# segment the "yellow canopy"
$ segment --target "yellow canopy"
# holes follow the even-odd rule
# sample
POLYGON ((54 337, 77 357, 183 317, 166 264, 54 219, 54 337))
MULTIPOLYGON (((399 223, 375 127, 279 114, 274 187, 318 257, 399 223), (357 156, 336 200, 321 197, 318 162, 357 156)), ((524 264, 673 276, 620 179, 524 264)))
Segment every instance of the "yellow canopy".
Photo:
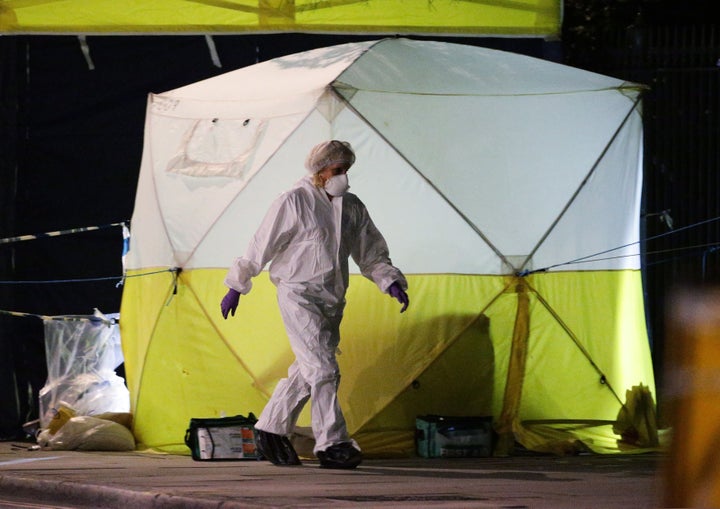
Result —
POLYGON ((561 22, 561 2, 557 0, 503 0, 492 2, 480 2, 456 0, 406 0, 402 1, 370 0, 198 0, 95 0, 0 0, 0 33, 28 34, 53 33, 218 33, 273 32, 361 33, 422 34, 458 34, 481 35, 557 37, 561 22))

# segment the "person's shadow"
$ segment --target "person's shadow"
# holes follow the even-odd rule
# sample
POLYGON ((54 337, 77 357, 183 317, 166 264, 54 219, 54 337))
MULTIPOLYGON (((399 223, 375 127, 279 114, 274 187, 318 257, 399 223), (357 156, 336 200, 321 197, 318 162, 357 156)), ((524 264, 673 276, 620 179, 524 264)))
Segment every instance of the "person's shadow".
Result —
MULTIPOLYGON (((430 322, 414 323, 412 327, 401 332, 411 337, 428 338, 428 331, 460 331, 444 350, 427 359, 407 366, 408 372, 424 364, 425 368, 406 385, 393 394, 383 393, 380 398, 388 398, 389 402, 360 426, 353 434, 368 455, 375 453, 385 456, 399 455, 404 456, 415 447, 413 443, 417 417, 427 415, 452 416, 492 416, 495 362, 495 354, 489 331, 489 319, 484 315, 474 316, 458 315, 436 317, 430 322)), ((348 406, 352 406, 354 400, 368 398, 369 389, 373 384, 356 384, 350 394, 348 406)), ((388 374, 377 373, 384 370, 376 365, 370 365, 359 375, 358 380, 375 380, 388 374)), ((396 345, 389 344, 386 354, 397 358, 396 345)), ((393 387, 392 381, 385 383, 379 381, 381 387, 393 387)), ((384 354, 377 358, 389 358, 384 354)))

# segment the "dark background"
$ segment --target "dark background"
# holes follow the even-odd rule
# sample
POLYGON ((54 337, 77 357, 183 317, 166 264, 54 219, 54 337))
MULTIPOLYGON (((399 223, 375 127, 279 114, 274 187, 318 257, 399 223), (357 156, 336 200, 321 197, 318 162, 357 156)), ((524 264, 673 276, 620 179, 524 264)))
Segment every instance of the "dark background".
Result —
MULTIPOLYGON (((80 227, 103 226, 95 231, 0 245, 0 439, 22 438, 21 424, 37 417, 37 392, 46 380, 42 321, 37 315, 92 314, 94 307, 106 313, 119 312, 122 289, 118 284, 121 276, 122 230, 111 224, 130 220, 141 156, 147 96, 282 55, 335 44, 382 37, 296 34, 213 36, 222 67, 214 66, 204 36, 86 36, 92 67, 86 59, 77 36, 0 36, 0 238, 80 227), (19 311, 30 316, 12 316, 6 311, 19 311)), ((645 184, 643 214, 646 242, 643 264, 653 359, 659 368, 663 362, 664 321, 673 287, 714 285, 720 277, 717 248, 720 202, 718 137, 720 26, 711 16, 710 1, 566 1, 561 41, 516 38, 414 37, 470 44, 530 55, 648 85, 643 101, 645 132, 645 184), (673 219, 673 230, 661 219, 663 210, 673 219)))

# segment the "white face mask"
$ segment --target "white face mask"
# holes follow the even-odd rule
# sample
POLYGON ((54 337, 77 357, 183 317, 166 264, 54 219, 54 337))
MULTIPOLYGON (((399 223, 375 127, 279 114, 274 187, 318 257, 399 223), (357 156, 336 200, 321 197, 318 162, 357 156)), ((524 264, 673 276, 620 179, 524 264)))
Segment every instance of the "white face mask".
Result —
POLYGON ((347 174, 339 174, 332 177, 325 182, 324 190, 330 195, 334 197, 338 197, 343 195, 346 193, 350 186, 349 186, 347 174))

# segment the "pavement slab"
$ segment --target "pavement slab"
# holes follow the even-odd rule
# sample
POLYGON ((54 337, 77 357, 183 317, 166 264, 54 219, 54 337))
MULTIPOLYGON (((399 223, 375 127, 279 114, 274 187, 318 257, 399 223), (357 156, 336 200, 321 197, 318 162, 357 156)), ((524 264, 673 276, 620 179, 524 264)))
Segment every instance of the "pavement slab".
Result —
POLYGON ((219 509, 252 508, 415 508, 419 507, 448 508, 601 508, 659 508, 663 483, 662 466, 665 456, 661 453, 606 455, 584 455, 564 457, 532 455, 497 458, 431 458, 366 459, 356 470, 322 470, 316 460, 304 460, 301 466, 281 467, 257 460, 219 461, 195 461, 189 455, 175 455, 150 452, 66 451, 39 450, 26 443, 0 442, 0 508, 20 507, 107 508, 215 508, 219 509), (20 499, 37 505, 14 505, 20 499))

